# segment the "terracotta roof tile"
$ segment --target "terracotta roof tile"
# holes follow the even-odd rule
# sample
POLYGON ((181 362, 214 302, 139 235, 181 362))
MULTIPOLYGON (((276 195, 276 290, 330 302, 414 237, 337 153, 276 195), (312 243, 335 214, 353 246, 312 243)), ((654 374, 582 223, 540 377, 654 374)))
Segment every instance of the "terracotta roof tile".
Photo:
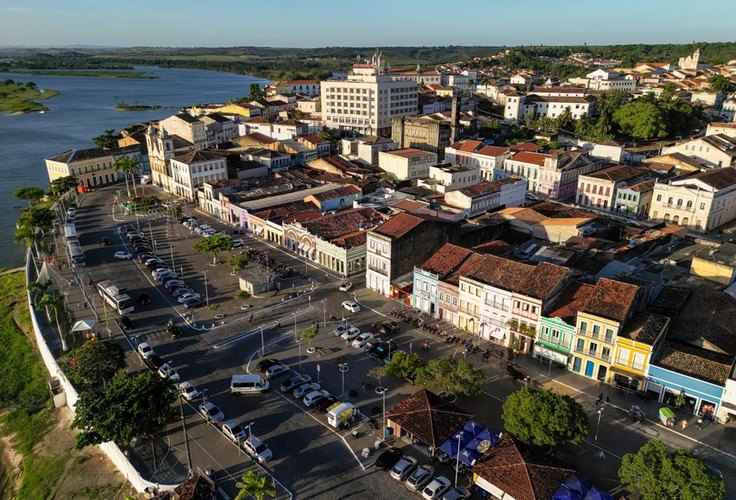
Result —
POLYGON ((312 198, 312 197, 318 201, 323 201, 330 200, 343 197, 350 196, 361 193, 361 190, 355 186, 348 184, 349 185, 342 186, 335 189, 314 194, 309 196, 308 198, 312 198))
POLYGON ((492 255, 484 255, 481 263, 468 272, 465 276, 498 288, 545 300, 558 288, 563 279, 567 276, 569 269, 565 267, 543 262, 535 266, 492 255))
POLYGON ((417 267, 429 273, 436 274, 441 278, 449 274, 464 262, 473 251, 448 243, 446 243, 423 264, 417 267))
POLYGON ((380 213, 371 208, 359 208, 336 212, 335 214, 327 215, 319 219, 307 222, 302 225, 308 232, 324 240, 331 240, 352 233, 361 229, 367 229, 383 220, 383 218, 380 213))
POLYGON ((729 376, 734 359, 733 355, 725 355, 696 347, 668 341, 664 343, 663 347, 653 364, 673 371, 719 385, 724 385, 729 376))
POLYGON ((594 288, 592 285, 577 282, 571 284, 566 287, 552 310, 548 312, 545 316, 549 318, 559 318, 570 325, 575 325, 578 310, 584 306, 588 299, 594 288))
POLYGON ((406 212, 413 212, 419 209, 426 207, 427 203, 411 200, 402 200, 402 201, 391 206, 391 208, 397 208, 406 212))
POLYGON ((417 216, 406 213, 399 213, 388 220, 373 231, 377 233, 394 238, 399 238, 415 228, 425 221, 425 219, 417 216))
POLYGON ((640 343, 644 343, 649 345, 653 345, 662 332, 668 327, 669 322, 669 318, 656 314, 648 312, 643 312, 634 315, 632 319, 627 324, 625 329, 618 335, 640 343))
POLYGON ((513 155, 509 160, 514 161, 542 166, 544 165, 544 160, 550 157, 549 155, 538 153, 533 152, 521 151, 513 155))
POLYGON ((476 154, 493 157, 497 157, 510 151, 508 147, 490 146, 484 146, 476 152, 476 154))
POLYGON ((510 150, 513 152, 524 152, 522 151, 531 152, 535 152, 539 151, 543 149, 542 147, 534 143, 526 142, 528 143, 521 143, 510 146, 510 150))
POLYGON ((593 290, 588 301, 582 309, 585 312, 609 319, 621 322, 625 321, 634 305, 639 288, 637 286, 605 278, 600 278, 593 290))

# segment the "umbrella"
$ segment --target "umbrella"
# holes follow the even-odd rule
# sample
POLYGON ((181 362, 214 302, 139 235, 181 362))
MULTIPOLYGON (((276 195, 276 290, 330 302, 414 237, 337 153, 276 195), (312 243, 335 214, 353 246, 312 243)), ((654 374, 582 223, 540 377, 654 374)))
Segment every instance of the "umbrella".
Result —
POLYGON ((576 491, 571 490, 563 484, 558 489, 553 495, 552 500, 582 500, 582 495, 576 491))
POLYGON ((466 448, 473 450, 477 450, 479 444, 484 441, 489 441, 492 447, 500 440, 498 436, 490 431, 485 427, 481 432, 476 435, 467 445, 466 448))
POLYGON ((463 428, 463 432, 468 435, 471 439, 476 436, 487 428, 485 426, 479 423, 472 421, 470 421, 465 424, 463 428))
POLYGON ((585 479, 581 478, 576 475, 572 475, 562 484, 570 490, 579 493, 581 497, 587 493, 588 489, 587 481, 585 479))
POLYGON ((92 330, 93 326, 94 326, 95 322, 94 320, 80 320, 75 323, 70 332, 79 332, 92 330))
POLYGON ((468 443, 472 437, 461 431, 457 431, 454 435, 439 446, 439 449, 444 452, 451 457, 455 457, 457 453, 458 449, 458 436, 461 451, 468 443))
POLYGON ((583 500, 613 500, 613 497, 604 491, 599 490, 593 486, 588 491, 583 500))

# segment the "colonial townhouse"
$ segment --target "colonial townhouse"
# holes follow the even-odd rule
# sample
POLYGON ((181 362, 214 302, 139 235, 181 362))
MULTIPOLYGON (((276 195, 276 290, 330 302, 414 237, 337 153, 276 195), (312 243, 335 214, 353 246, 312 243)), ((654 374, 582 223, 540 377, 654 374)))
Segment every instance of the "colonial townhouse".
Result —
POLYGON ((448 243, 446 243, 425 262, 414 268, 414 277, 412 305, 434 317, 439 316, 440 306, 444 299, 440 302, 440 281, 449 275, 461 266, 473 252, 471 250, 448 243))
POLYGON ((316 217, 310 216, 300 218, 298 214, 283 220, 282 225, 284 233, 283 246, 321 266, 343 276, 348 276, 365 271, 367 230, 384 220, 380 214, 371 208, 360 208, 347 210, 328 215, 316 214, 316 217))
POLYGON ((308 128, 306 124, 295 120, 288 120, 270 121, 264 117, 255 117, 238 125, 239 135, 243 136, 253 133, 258 133, 275 140, 285 140, 294 139, 308 133, 308 128))
POLYGON ((664 182, 659 182, 655 184, 648 217, 654 221, 661 221, 686 226, 692 229, 703 231, 710 231, 736 218, 736 168, 730 167, 725 168, 689 173, 664 182))
POLYGON ((218 113, 211 113, 201 117, 200 120, 205 124, 206 132, 206 147, 213 148, 222 143, 230 141, 238 136, 238 130, 235 121, 218 113))
POLYGON ((656 181, 655 179, 649 179, 630 185, 618 187, 615 203, 615 211, 627 214, 642 218, 646 218, 648 215, 656 181))
POLYGON ((530 120, 541 117, 557 118, 568 110, 574 119, 579 119, 585 116, 591 116, 596 114, 596 99, 595 95, 573 96, 545 96, 532 93, 526 95, 517 94, 508 96, 504 110, 504 119, 517 121, 524 120, 530 120))
POLYGON ((482 254, 471 253, 463 263, 453 272, 446 277, 438 281, 438 301, 437 318, 442 319, 456 326, 459 326, 460 296, 459 284, 461 276, 469 274, 473 268, 481 263, 482 259, 482 254))
POLYGON ((527 181, 516 177, 512 177, 500 180, 483 182, 475 185, 445 193, 445 203, 454 208, 462 210, 465 217, 471 217, 478 214, 504 207, 518 207, 523 205, 526 199, 527 181))
POLYGON ((579 177, 603 168, 604 164, 602 160, 591 159, 585 154, 578 152, 553 151, 544 158, 544 163, 538 167, 539 177, 535 192, 545 197, 553 199, 574 199, 576 193, 579 177))
POLYGON ((160 186, 165 190, 171 192, 170 186, 172 174, 170 164, 170 160, 175 156, 184 154, 188 152, 200 149, 195 144, 176 135, 171 134, 159 124, 158 126, 150 125, 145 134, 149 160, 151 171, 153 184, 160 186))
POLYGON ((575 333, 577 312, 587 301, 594 289, 592 285, 578 282, 574 282, 567 285, 553 305, 541 318, 538 333, 535 339, 533 354, 534 358, 566 368, 570 362, 575 333))
POLYGON ((473 158, 473 153, 483 147, 484 144, 480 141, 476 140, 465 140, 457 142, 445 148, 445 161, 458 164, 469 167, 478 167, 478 166, 473 158))
POLYGON ((733 165, 736 160, 736 138, 723 134, 717 134, 693 139, 669 147, 663 148, 662 154, 680 153, 700 160, 710 167, 717 168, 727 167, 733 165))
POLYGON ((169 191, 189 201, 196 201, 198 189, 206 182, 223 181, 228 179, 226 159, 222 156, 204 151, 194 151, 173 157, 170 162, 172 175, 170 180, 169 191))
POLYGON ((429 167, 438 163, 438 158, 436 153, 410 148, 387 151, 380 151, 378 154, 378 165, 380 169, 392 175, 399 180, 414 180, 429 177, 429 167))
POLYGON ((480 170, 480 176, 485 180, 497 180, 506 177, 503 167, 505 160, 513 155, 511 148, 487 145, 477 140, 463 140, 455 143, 445 149, 445 158, 447 162, 455 163, 480 170))
POLYGON ((577 187, 577 195, 576 202, 579 206, 609 210, 614 210, 617 192, 619 188, 634 184, 653 177, 651 169, 643 167, 635 167, 619 165, 606 168, 584 175, 579 176, 577 187))
POLYGON ((271 83, 266 88, 266 90, 269 95, 280 94, 301 94, 309 96, 316 96, 320 94, 320 83, 315 80, 290 80, 288 81, 280 81, 271 83))
POLYGON ((313 203, 318 206, 321 211, 325 212, 345 209, 353 207, 353 202, 362 197, 362 190, 352 184, 348 184, 331 190, 313 194, 305 198, 304 201, 313 203))
POLYGON ((638 303, 639 286, 600 277, 585 305, 578 311, 571 370, 586 377, 603 382, 609 379, 609 371, 612 364, 617 335, 624 328, 626 323, 633 315, 638 303))
POLYGON ((468 276, 460 276, 459 281, 459 303, 456 326, 466 330, 474 334, 479 334, 480 330, 482 303, 484 284, 468 276))
POLYGON ((167 132, 171 135, 177 136, 194 145, 194 149, 200 150, 207 147, 207 135, 206 126, 204 122, 186 113, 180 113, 169 117, 159 122, 159 127, 167 132))
POLYGON ((529 192, 538 192, 539 188, 539 170, 544 164, 546 159, 551 158, 547 154, 532 152, 521 151, 506 159, 503 164, 503 170, 507 176, 519 177, 527 180, 529 192))
POLYGON ((428 179, 419 179, 418 185, 432 190, 438 193, 446 193, 450 191, 457 190, 478 184, 479 180, 479 174, 478 169, 459 165, 444 164, 430 166, 428 179))
POLYGON ((114 162, 120 158, 128 158, 138 161, 141 156, 139 147, 133 146, 120 149, 106 150, 96 148, 79 150, 73 149, 56 156, 45 159, 48 176, 50 181, 63 177, 70 176, 75 177, 80 185, 87 188, 105 185, 122 179, 123 175, 113 169, 114 162))
POLYGON ((670 319, 664 316, 648 312, 642 312, 634 315, 625 327, 617 336, 614 353, 613 362, 610 368, 611 376, 606 382, 630 391, 639 391, 643 389, 646 381, 646 374, 653 354, 659 343, 663 341, 670 323, 670 319))

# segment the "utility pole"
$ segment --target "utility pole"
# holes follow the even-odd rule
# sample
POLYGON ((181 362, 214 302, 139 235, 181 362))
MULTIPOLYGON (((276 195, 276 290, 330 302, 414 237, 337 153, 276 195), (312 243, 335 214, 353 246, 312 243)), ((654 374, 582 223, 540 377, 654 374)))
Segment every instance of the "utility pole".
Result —
POLYGON ((261 349, 261 356, 263 357, 265 354, 265 346, 263 329, 263 325, 260 325, 260 332, 262 348, 261 349))
POLYGON ((202 272, 204 276, 204 285, 206 297, 206 304, 208 308, 209 306, 209 300, 207 282, 207 272, 206 270, 202 271, 202 272))
POLYGON ((190 476, 193 469, 192 467, 190 450, 188 441, 188 437, 186 425, 186 421, 185 416, 183 410, 182 396, 180 394, 179 400, 180 414, 183 430, 184 435, 187 460, 188 471, 190 476))

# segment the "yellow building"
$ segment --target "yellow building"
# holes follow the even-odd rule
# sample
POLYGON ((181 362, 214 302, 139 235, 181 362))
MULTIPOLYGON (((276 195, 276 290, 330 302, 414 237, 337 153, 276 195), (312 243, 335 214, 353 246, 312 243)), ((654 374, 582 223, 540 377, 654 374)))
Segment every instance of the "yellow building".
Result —
POLYGON ((670 322, 668 317, 646 312, 635 314, 617 338, 613 363, 610 367, 611 375, 609 382, 620 387, 624 387, 632 391, 644 389, 646 371, 655 347, 664 338, 670 322))
POLYGON ((585 305, 578 311, 571 364, 571 370, 586 377, 604 382, 610 378, 609 373, 613 358, 617 337, 619 333, 636 308, 639 287, 629 284, 605 278, 601 278, 595 285, 591 294, 585 305))
POLYGON ((710 280, 723 285, 728 286, 732 284, 736 278, 736 244, 728 243, 724 243, 717 247, 713 248, 706 248, 695 253, 692 258, 691 269, 691 274, 710 280))
POLYGON ((245 117, 250 117, 261 116, 261 108, 250 103, 250 101, 240 101, 227 104, 217 109, 217 112, 224 115, 239 115, 245 117))
POLYGON ((79 150, 73 149, 56 156, 45 159, 48 176, 50 181, 67 176, 75 177, 81 186, 92 187, 109 184, 118 180, 118 175, 113 169, 114 161, 119 158, 129 157, 135 160, 140 159, 140 152, 137 147, 113 150, 105 150, 97 148, 79 150))

